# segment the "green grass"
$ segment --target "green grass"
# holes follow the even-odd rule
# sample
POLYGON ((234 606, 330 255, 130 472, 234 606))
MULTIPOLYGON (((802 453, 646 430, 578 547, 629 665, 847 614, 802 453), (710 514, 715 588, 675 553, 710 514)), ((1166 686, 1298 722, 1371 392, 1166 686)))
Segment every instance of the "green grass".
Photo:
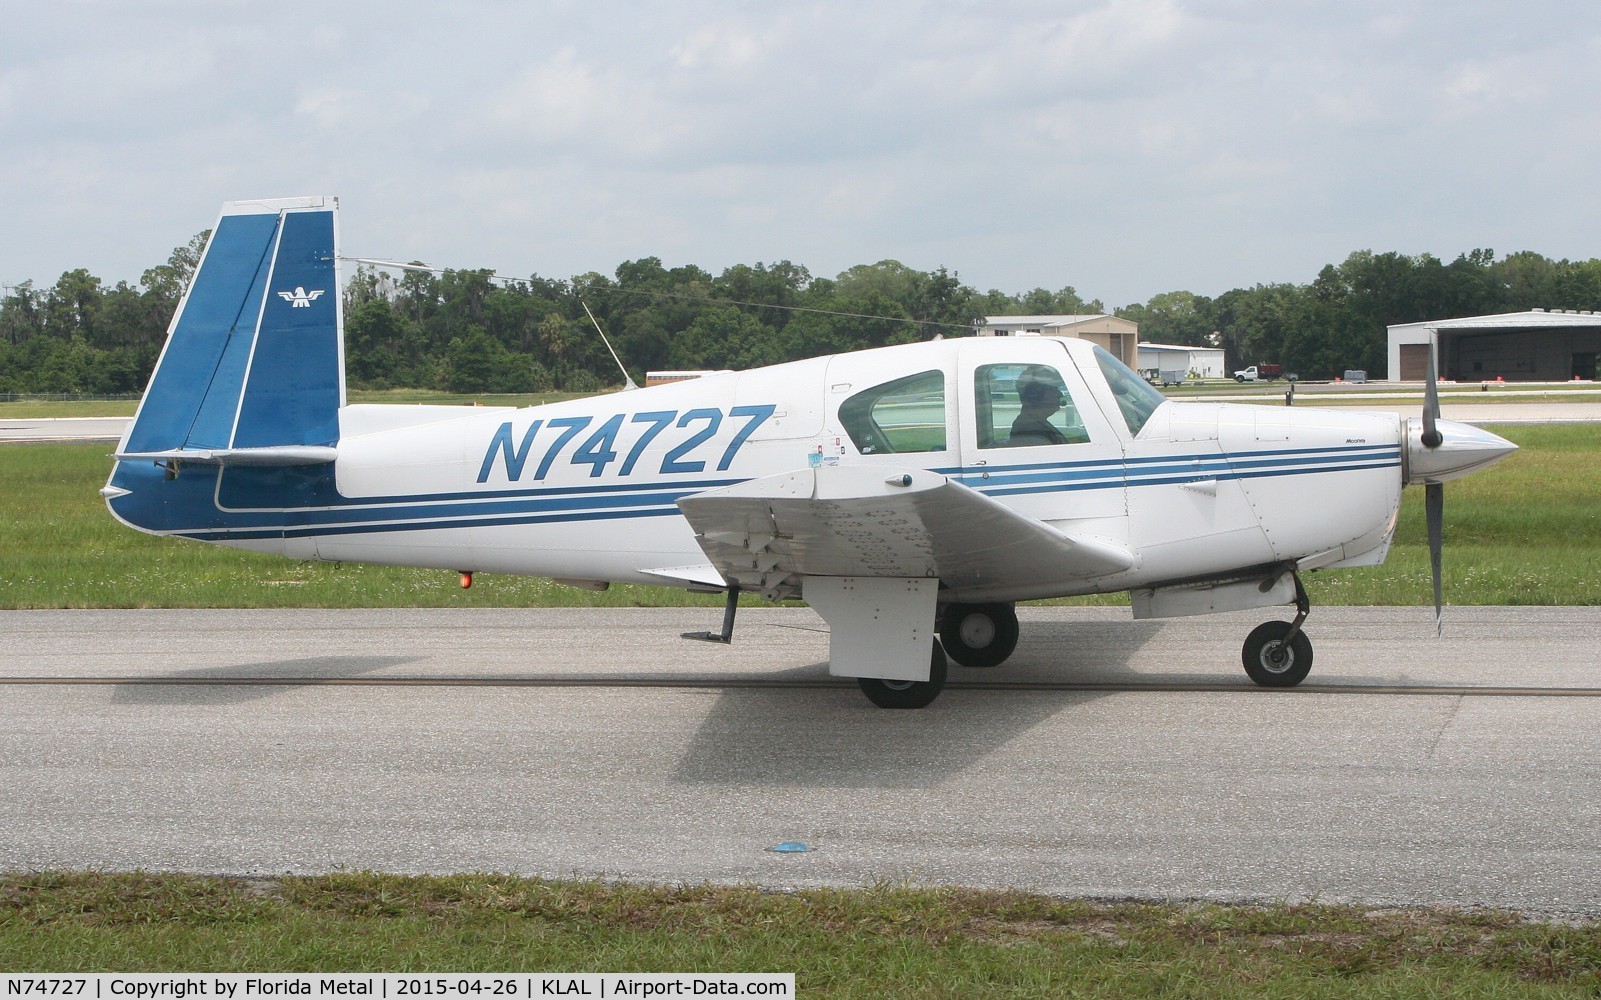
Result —
MULTIPOLYGON (((1448 483, 1445 488, 1444 589, 1447 603, 1466 605, 1601 605, 1601 426, 1584 424, 1560 425, 1502 426, 1492 429, 1520 446, 1521 450, 1489 470, 1448 483)), ((1314 603, 1362 605, 1428 604, 1433 603, 1422 489, 1406 489, 1394 546, 1385 565, 1366 569, 1310 574, 1306 584, 1314 603)))
MULTIPOLYGON (((0 575, 0 608, 125 607, 478 607, 719 605, 720 599, 667 588, 620 586, 603 593, 576 590, 543 579, 480 575, 471 591, 460 589, 452 572, 290 560, 140 534, 113 521, 97 493, 111 468, 106 444, 0 446, 0 551, 5 552, 5 572, 0 575)), ((1542 425, 1499 429, 1523 449, 1496 467, 1446 486, 1446 587, 1448 602, 1465 605, 1601 605, 1601 428, 1589 425, 1542 425)), ((1311 574, 1306 582, 1315 604, 1428 605, 1432 600, 1421 490, 1408 489, 1395 545, 1386 564, 1376 568, 1311 574)), ((1069 601, 1076 604, 1120 604, 1127 598, 1122 593, 1069 601)))
POLYGON ((0 446, 0 550, 6 554, 0 580, 0 608, 255 607, 479 607, 721 605, 721 596, 691 595, 673 588, 617 587, 602 593, 579 590, 539 578, 480 575, 471 590, 462 590, 454 572, 300 561, 142 534, 115 522, 98 493, 111 469, 108 444, 37 444, 0 446))
POLYGON ((554 882, 490 875, 407 877, 362 873, 246 880, 159 874, 0 874, 0 970, 93 971, 561 971, 794 972, 801 997, 1307 997, 1593 997, 1601 988, 1601 926, 1540 922, 1501 912, 1383 911, 1317 905, 1237 906, 1126 903, 1055 899, 1016 892, 889 887, 773 893, 749 887, 660 887, 592 882, 554 882))
POLYGON ((19 419, 133 416, 138 403, 134 400, 64 401, 60 400, 42 400, 38 401, 10 401, 0 402, 0 420, 19 419))

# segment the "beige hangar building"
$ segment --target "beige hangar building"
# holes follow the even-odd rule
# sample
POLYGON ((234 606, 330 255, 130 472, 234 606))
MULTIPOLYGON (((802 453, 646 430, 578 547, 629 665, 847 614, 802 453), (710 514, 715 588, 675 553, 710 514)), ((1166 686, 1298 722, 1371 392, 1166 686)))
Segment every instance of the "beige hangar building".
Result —
POLYGON ((1083 339, 1102 347, 1132 369, 1138 367, 1137 350, 1138 324, 1114 315, 1086 315, 987 316, 978 330, 979 336, 1051 336, 1083 339))

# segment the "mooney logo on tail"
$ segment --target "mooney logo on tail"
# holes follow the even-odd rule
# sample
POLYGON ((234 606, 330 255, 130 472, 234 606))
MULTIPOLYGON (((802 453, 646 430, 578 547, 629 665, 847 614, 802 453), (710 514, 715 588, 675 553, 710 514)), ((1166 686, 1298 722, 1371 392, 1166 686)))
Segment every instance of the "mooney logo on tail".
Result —
POLYGON ((309 308, 314 300, 323 295, 325 290, 313 290, 309 292, 298 285, 293 292, 279 291, 277 294, 286 301, 290 302, 293 308, 309 308))

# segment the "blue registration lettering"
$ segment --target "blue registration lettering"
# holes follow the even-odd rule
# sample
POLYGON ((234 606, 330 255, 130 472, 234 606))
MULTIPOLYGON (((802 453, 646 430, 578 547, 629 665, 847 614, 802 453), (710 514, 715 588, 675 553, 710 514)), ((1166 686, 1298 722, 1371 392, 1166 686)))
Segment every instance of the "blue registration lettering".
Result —
MULTIPOLYGON (((617 440, 625 423, 645 425, 639 437, 633 442, 617 474, 629 477, 654 440, 672 426, 687 431, 688 436, 666 452, 659 467, 660 474, 701 473, 707 468, 707 460, 689 456, 717 435, 726 413, 717 408, 698 408, 683 413, 673 410, 611 415, 572 452, 570 464, 590 466, 589 478, 599 478, 619 456, 617 440)), ((502 423, 491 437, 480 467, 476 482, 485 484, 499 461, 509 482, 520 481, 531 455, 533 440, 544 426, 558 431, 540 457, 531 478, 540 482, 548 476, 560 456, 581 431, 593 424, 593 416, 573 416, 532 421, 518 439, 511 422, 502 423)), ((727 471, 745 442, 777 409, 771 404, 732 407, 725 416, 742 422, 720 454, 715 470, 727 471)))
POLYGON ((534 437, 542 424, 542 420, 534 420, 524 434, 520 445, 514 448, 511 422, 503 423, 496 432, 487 450, 477 480, 478 484, 487 482, 498 450, 504 458, 508 481, 519 480, 534 437))
POLYGON ((717 467, 717 471, 727 471, 736 453, 753 431, 773 414, 776 408, 771 404, 759 405, 734 407, 731 411, 731 417, 748 417, 747 422, 735 435, 726 449, 717 467))
POLYGON ((551 428, 560 427, 565 428, 542 458, 534 476, 535 480, 543 480, 547 475, 556 457, 565 445, 582 429, 591 423, 593 417, 586 416, 555 418, 548 421, 551 428))
POLYGON ((616 414, 608 420, 576 450, 571 461, 575 465, 588 464, 592 466, 590 477, 595 478, 602 474, 606 465, 617 458, 617 452, 612 450, 619 429, 623 421, 623 414, 616 414))
POLYGON ((682 461, 685 455, 715 435, 720 426, 722 415, 720 410, 712 408, 690 410, 677 421, 677 427, 683 428, 695 421, 706 421, 706 426, 666 455, 660 468, 661 474, 692 472, 702 472, 705 467, 705 461, 682 461))
POLYGON ((677 410, 673 411, 655 411, 636 414, 631 418, 631 423, 646 423, 651 424, 630 451, 620 470, 620 475, 627 476, 631 473, 637 461, 650 442, 677 418, 677 410))

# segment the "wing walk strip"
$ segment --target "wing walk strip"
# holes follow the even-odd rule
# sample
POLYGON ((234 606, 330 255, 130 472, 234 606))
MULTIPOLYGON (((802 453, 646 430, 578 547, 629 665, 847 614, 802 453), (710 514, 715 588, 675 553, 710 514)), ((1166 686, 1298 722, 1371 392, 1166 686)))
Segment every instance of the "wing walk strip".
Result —
MULTIPOLYGON (((248 515, 293 515, 297 523, 243 525, 231 528, 175 531, 182 536, 203 540, 310 536, 666 516, 678 514, 677 500, 703 490, 736 484, 740 479, 695 482, 578 487, 483 494, 467 493, 363 499, 327 507, 234 509, 230 512, 248 515)), ((1396 446, 1356 446, 1324 449, 1295 449, 1206 456, 1166 456, 1081 462, 935 470, 990 497, 1176 484, 1208 480, 1235 480, 1400 467, 1400 452, 1396 446)))
MULTIPOLYGON (((0 677, 0 686, 93 687, 103 686, 202 687, 260 686, 265 687, 315 687, 608 688, 709 689, 856 689, 855 680, 834 678, 799 679, 752 676, 730 677, 675 677, 567 676, 490 678, 450 676, 341 677, 149 677, 125 676, 57 677, 0 677)), ((1601 698, 1601 688, 1511 687, 1440 685, 1350 685, 1302 684, 1293 689, 1267 689, 1245 682, 1100 682, 950 681, 945 687, 956 690, 1091 693, 1228 693, 1258 696, 1318 694, 1470 697, 1601 698)))

